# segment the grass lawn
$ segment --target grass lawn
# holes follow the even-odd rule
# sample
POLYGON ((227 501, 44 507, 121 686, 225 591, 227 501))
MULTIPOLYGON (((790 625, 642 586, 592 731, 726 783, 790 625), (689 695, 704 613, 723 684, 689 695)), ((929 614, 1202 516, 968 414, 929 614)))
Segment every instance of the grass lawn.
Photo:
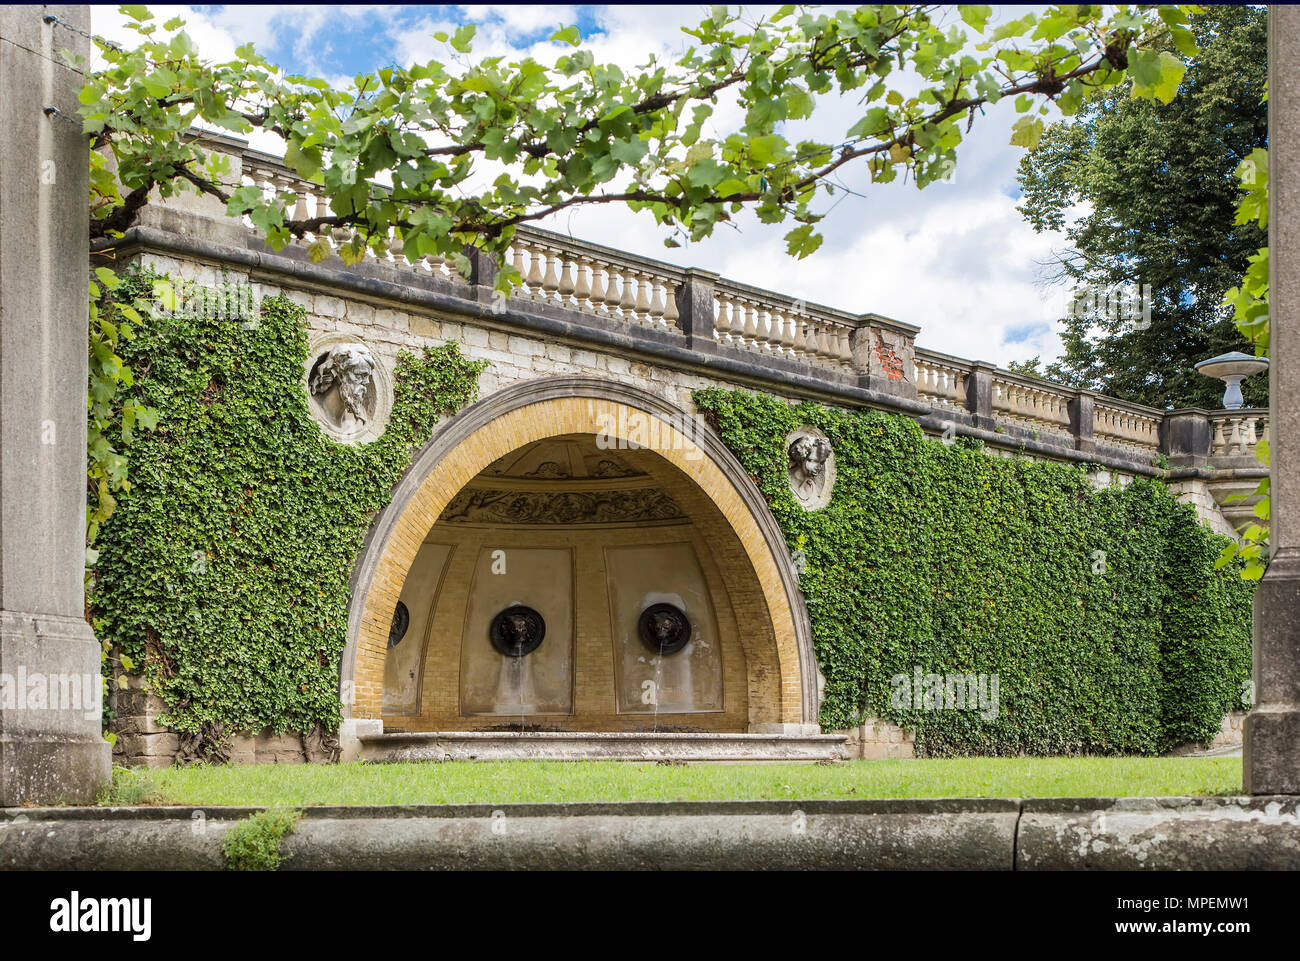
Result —
POLYGON ((1084 758, 978 758, 843 762, 836 764, 701 764, 677 766, 621 762, 565 762, 541 761, 191 767, 149 771, 117 769, 112 790, 101 803, 253 806, 360 804, 512 803, 526 802, 891 798, 1214 795, 1242 792, 1241 758, 1084 758))

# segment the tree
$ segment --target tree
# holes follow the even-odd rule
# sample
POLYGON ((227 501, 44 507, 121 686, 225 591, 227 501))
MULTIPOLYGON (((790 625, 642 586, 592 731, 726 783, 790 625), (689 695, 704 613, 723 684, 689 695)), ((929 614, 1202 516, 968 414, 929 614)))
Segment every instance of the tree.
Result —
MULTIPOLYGON (((1261 7, 1217 6, 1189 18, 1200 52, 1186 58, 1187 68, 1177 97, 1167 102, 1129 97, 1124 87, 1112 87, 1089 98, 1075 121, 1053 124, 1020 163, 1021 211, 1037 231, 1066 229, 1073 248, 1062 255, 1055 274, 1079 292, 1150 288, 1149 316, 1125 316, 1122 311, 1072 310, 1063 321, 1065 353, 1045 371, 1053 380, 1161 408, 1195 406, 1218 409, 1222 386, 1194 371, 1196 361, 1246 346, 1223 304, 1224 293, 1239 281, 1266 235, 1255 222, 1234 220, 1239 191, 1236 167, 1267 140, 1267 110, 1261 99, 1267 76, 1266 13, 1261 7), (1066 223, 1074 206, 1083 204, 1088 211, 1073 224, 1066 223)), ((1267 379, 1254 377, 1243 385, 1248 405, 1267 405, 1267 379)))
MULTIPOLYGON (((950 174, 962 135, 986 106, 1013 97, 1018 112, 1010 142, 1032 148, 1039 142, 1051 101, 1069 116, 1093 93, 1125 85, 1125 94, 1169 101, 1183 76, 1184 63, 1165 48, 1195 52, 1186 6, 1106 9, 1099 5, 1061 5, 989 29, 990 6, 867 5, 828 13, 790 6, 751 24, 720 6, 688 33, 697 41, 676 63, 650 62, 628 74, 616 64, 597 64, 573 26, 550 38, 574 48, 548 67, 533 60, 470 59, 475 28, 470 24, 445 37, 454 60, 384 68, 339 91, 320 79, 287 75, 245 44, 224 64, 204 60, 176 17, 159 28, 144 6, 124 6, 141 43, 129 50, 97 38, 103 68, 88 71, 80 111, 91 142, 91 236, 98 240, 122 236, 152 195, 194 190, 222 199, 232 216, 248 215, 276 250, 295 237, 312 236, 311 257, 358 261, 366 248, 399 250, 411 260, 434 253, 465 265, 467 246, 501 255, 518 226, 579 205, 618 203, 652 214, 673 246, 681 235, 700 240, 748 205, 764 223, 795 222, 785 237, 792 256, 807 257, 819 247, 816 202, 835 191, 828 178, 847 164, 865 165, 876 183, 910 175, 919 188, 950 174), (294 191, 264 197, 260 189, 231 182, 222 154, 204 151, 196 126, 246 135, 258 128, 285 140, 285 163, 329 198, 329 212, 296 217, 294 191), (860 92, 864 111, 838 144, 791 140, 790 125, 809 117, 826 94, 860 92), (702 134, 720 96, 732 96, 746 111, 739 129, 714 139, 702 134), (470 177, 490 163, 502 172, 487 185, 473 185, 470 177)), ((103 443, 91 449, 93 517, 106 518, 103 496, 125 480, 126 459, 103 443)), ((130 375, 103 341, 109 355, 99 369, 108 379, 130 375)), ((506 292, 521 278, 502 263, 497 283, 506 292)))

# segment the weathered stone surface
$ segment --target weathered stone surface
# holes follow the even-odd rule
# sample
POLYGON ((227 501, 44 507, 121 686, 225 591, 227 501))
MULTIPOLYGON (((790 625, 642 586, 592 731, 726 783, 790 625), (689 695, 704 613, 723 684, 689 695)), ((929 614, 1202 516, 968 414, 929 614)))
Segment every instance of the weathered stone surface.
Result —
MULTIPOLYGON (((1234 798, 1148 798, 685 802, 326 807, 310 808, 280 848, 288 857, 281 870, 612 869, 857 870, 1300 869, 1300 797, 1234 798)), ((0 870, 222 869, 221 843, 229 826, 258 809, 220 808, 61 808, 0 811, 0 870)))
POLYGON ((115 753, 119 752, 127 756, 150 756, 165 757, 170 764, 178 749, 178 735, 171 733, 153 733, 149 734, 119 734, 115 748, 115 753))
POLYGON ((88 6, 11 6, 0 9, 0 235, 0 511, 0 674, 44 678, 35 687, 60 698, 58 707, 35 701, 0 710, 0 807, 30 802, 89 801, 110 774, 111 750, 100 734, 100 698, 92 707, 83 704, 82 679, 99 673, 99 647, 83 616, 83 589, 87 352, 86 266, 88 261, 87 142, 75 118, 82 79, 58 54, 64 48, 88 56, 90 42, 72 28, 90 28, 88 6), (61 19, 61 24, 43 22, 47 12, 61 19))
POLYGON ((1291 797, 1224 798, 1039 799, 1025 801, 1019 827, 1016 864, 1018 870, 1255 870, 1259 869, 1300 870, 1300 798, 1291 797))
POLYGON ((836 760, 846 758, 843 735, 681 733, 547 732, 521 733, 501 732, 379 733, 359 736, 358 759, 373 761, 559 759, 730 761, 803 760, 836 760))
POLYGON ((1254 669, 1256 706, 1246 721, 1243 755, 1245 789, 1251 794, 1300 794, 1300 78, 1284 68, 1287 45, 1300 29, 1300 9, 1280 4, 1269 9, 1270 273, 1270 466, 1271 470, 1270 565, 1256 593, 1254 603, 1254 669))

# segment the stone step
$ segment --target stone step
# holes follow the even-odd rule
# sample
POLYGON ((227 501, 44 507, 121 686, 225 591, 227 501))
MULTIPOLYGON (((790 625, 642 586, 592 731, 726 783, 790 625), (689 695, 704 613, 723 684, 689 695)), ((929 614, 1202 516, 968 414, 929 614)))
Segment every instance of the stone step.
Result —
POLYGON ((403 732, 360 736, 360 759, 376 762, 506 760, 590 760, 728 762, 774 762, 839 760, 847 757, 844 734, 799 735, 785 734, 592 732, 403 732))

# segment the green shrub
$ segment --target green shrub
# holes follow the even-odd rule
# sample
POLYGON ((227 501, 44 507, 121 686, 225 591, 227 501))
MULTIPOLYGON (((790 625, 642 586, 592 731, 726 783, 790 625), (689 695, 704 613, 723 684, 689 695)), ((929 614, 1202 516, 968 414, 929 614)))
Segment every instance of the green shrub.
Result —
POLYGON ((867 717, 882 717, 916 732, 918 753, 932 756, 974 754, 1151 754, 1183 742, 1212 739, 1225 712, 1241 706, 1242 683, 1250 677, 1250 603, 1253 587, 1233 569, 1213 570, 1225 539, 1212 533, 1161 483, 1144 480, 1097 491, 1083 466, 990 457, 976 441, 929 441, 911 418, 874 411, 841 411, 807 403, 792 405, 770 396, 712 388, 695 393, 696 402, 761 488, 792 549, 802 549, 807 562, 800 583, 807 600, 817 655, 827 682, 820 720, 828 730, 855 726, 867 717), (925 673, 998 675, 998 716, 984 721, 976 711, 905 709, 890 701, 896 675, 911 677, 918 666, 925 673), (802 424, 817 426, 831 438, 838 468, 834 498, 822 511, 804 512, 787 487, 784 436, 802 424))
POLYGON ((238 822, 227 830, 221 847, 229 869, 236 871, 275 871, 285 859, 278 848, 282 838, 295 830, 297 821, 303 816, 301 811, 277 808, 271 808, 238 822))
MULTIPOLYGON (((159 313, 146 319, 120 350, 136 376, 130 390, 161 414, 155 431, 137 434, 130 448, 129 487, 100 531, 92 602, 99 634, 140 665, 152 689, 169 707, 161 721, 179 732, 261 730, 308 732, 319 723, 332 732, 340 720, 339 663, 345 644, 352 568, 373 518, 385 505, 414 451, 428 441, 440 416, 477 399, 477 377, 485 364, 465 360, 454 343, 401 355, 395 371, 392 416, 381 439, 356 447, 334 442, 312 420, 302 379, 308 347, 303 308, 283 298, 263 299, 257 323, 205 313, 197 318, 159 313)), ((122 302, 151 289, 156 274, 136 273, 114 294, 122 302)))

